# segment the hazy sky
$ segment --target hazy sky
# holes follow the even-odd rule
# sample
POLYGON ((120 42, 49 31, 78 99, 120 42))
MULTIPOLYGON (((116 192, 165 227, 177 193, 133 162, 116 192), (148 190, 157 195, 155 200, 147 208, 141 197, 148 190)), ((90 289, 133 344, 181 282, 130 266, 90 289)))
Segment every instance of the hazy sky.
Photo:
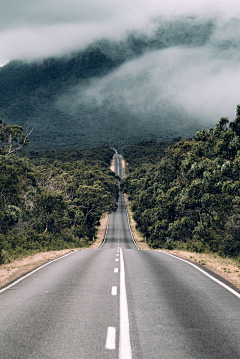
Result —
POLYGON ((74 49, 81 49, 94 40, 102 37, 119 39, 129 30, 151 31, 154 26, 154 20, 162 16, 169 18, 184 15, 192 15, 207 18, 216 18, 223 22, 232 17, 240 17, 240 2, 235 0, 154 0, 51 0, 0 0, 0 65, 10 60, 17 59, 33 59, 59 55, 74 49))
MULTIPOLYGON (((87 90, 80 87, 78 96, 67 100, 72 109, 77 106, 82 96, 86 99, 102 102, 111 95, 113 106, 117 103, 120 96, 129 106, 130 111, 149 113, 161 110, 161 106, 167 101, 177 108, 182 107, 190 116, 200 118, 208 124, 215 123, 222 116, 234 117, 236 105, 240 102, 239 88, 240 70, 240 4, 239 0, 141 0, 0 0, 0 65, 15 59, 28 60, 43 59, 50 56, 61 56, 75 50, 81 50, 94 41, 103 38, 117 41, 124 40, 129 32, 143 33, 149 39, 157 28, 168 22, 168 29, 174 29, 175 23, 187 22, 190 16, 196 22, 196 26, 210 22, 214 25, 208 40, 202 45, 197 44, 198 36, 196 32, 194 42, 189 46, 181 43, 162 49, 147 52, 140 57, 124 63, 120 68, 104 78, 93 80, 87 90)), ((179 25, 176 29, 176 39, 179 34, 179 25)))

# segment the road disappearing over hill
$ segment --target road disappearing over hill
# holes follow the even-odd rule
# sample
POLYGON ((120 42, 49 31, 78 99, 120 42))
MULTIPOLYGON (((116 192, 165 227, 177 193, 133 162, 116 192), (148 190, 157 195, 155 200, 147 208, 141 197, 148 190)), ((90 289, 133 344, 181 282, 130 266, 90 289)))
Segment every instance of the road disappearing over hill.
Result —
MULTIPOLYGON (((0 359, 64 358, 99 359, 107 358, 122 359, 150 359, 231 358, 240 358, 240 295, 230 288, 224 287, 188 262, 157 251, 140 251, 133 241, 129 227, 124 196, 120 192, 118 209, 110 214, 106 238, 100 249, 95 250, 89 249, 75 252, 48 263, 0 290, 0 359)), ((122 166, 120 156, 115 153, 115 172, 122 178, 122 166)))

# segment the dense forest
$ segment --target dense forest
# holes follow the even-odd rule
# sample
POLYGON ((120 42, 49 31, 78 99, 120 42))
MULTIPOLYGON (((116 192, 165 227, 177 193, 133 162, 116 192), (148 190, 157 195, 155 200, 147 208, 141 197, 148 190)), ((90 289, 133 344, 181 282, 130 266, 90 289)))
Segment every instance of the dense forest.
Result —
POLYGON ((142 168, 147 168, 150 166, 155 165, 160 162, 165 155, 165 149, 172 144, 180 140, 182 138, 180 137, 170 140, 172 141, 155 142, 157 141, 142 141, 133 145, 123 147, 122 152, 123 156, 127 161, 127 165, 126 169, 127 173, 129 173, 140 167, 142 168))
POLYGON ((1 176, 0 187, 0 262, 6 262, 23 255, 41 251, 87 246, 93 239, 102 214, 113 209, 115 203, 113 199, 118 197, 118 186, 113 172, 108 170, 114 151, 106 146, 77 150, 45 151, 33 152, 27 151, 19 152, 17 148, 26 146, 27 142, 20 126, 13 126, 7 125, 1 121, 0 136, 0 172, 1 176))
MULTIPOLYGON (((149 245, 154 248, 164 248, 168 249, 183 248, 199 252, 209 251, 218 253, 224 256, 240 256, 240 250, 240 108, 238 104, 235 120, 229 123, 228 118, 222 118, 214 128, 206 129, 197 132, 194 138, 183 139, 165 148, 165 156, 155 164, 150 164, 151 161, 143 160, 137 168, 132 163, 131 152, 124 149, 124 155, 129 167, 128 175, 121 183, 121 187, 129 196, 132 202, 132 209, 139 228, 146 237, 149 245)), ((141 146, 135 146, 136 152, 141 146)))

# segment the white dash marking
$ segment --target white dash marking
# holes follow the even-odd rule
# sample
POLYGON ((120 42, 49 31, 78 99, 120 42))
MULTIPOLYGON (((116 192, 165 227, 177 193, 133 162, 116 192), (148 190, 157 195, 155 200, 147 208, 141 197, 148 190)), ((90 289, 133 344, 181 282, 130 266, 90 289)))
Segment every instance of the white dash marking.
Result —
POLYGON ((107 336, 106 341, 105 348, 109 350, 115 350, 116 348, 116 328, 114 327, 108 327, 107 332, 107 336))
POLYGON ((114 268, 114 273, 118 273, 118 268, 114 268))
POLYGON ((116 254, 116 256, 119 256, 119 254, 116 254))
POLYGON ((116 260, 115 258, 115 261, 119 261, 118 257, 116 260))
POLYGON ((117 286, 112 286, 111 293, 113 295, 117 295, 117 286))

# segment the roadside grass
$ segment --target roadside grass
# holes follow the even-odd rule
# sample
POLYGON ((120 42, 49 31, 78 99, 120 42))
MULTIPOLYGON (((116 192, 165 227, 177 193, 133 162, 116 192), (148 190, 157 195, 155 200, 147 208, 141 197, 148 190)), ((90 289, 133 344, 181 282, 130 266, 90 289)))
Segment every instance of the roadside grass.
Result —
MULTIPOLYGON (((208 268, 228 281, 240 289, 240 260, 229 258, 224 258, 215 253, 199 253, 180 250, 161 250, 157 249, 157 251, 169 253, 202 265, 208 268)), ((60 257, 70 252, 84 249, 85 247, 78 249, 68 249, 57 251, 42 252, 34 254, 14 260, 7 264, 0 265, 0 287, 16 279, 35 268, 49 261, 60 257)), ((142 250, 149 250, 151 249, 144 240, 144 236, 136 228, 136 223, 133 217, 129 200, 125 193, 125 197, 130 224, 133 236, 138 246, 142 250)), ((99 248, 104 238, 107 226, 109 214, 105 213, 100 220, 100 224, 95 240, 91 246, 86 248, 95 249, 99 248)), ((124 175, 125 177, 125 162, 122 157, 124 175)), ((114 170, 114 163, 112 160, 111 170, 114 170)))
POLYGON ((86 249, 86 248, 95 249, 99 248, 104 238, 108 220, 108 215, 107 213, 102 216, 95 241, 93 243, 91 246, 73 249, 66 249, 58 251, 54 251, 42 252, 29 255, 28 256, 19 258, 14 260, 9 263, 0 265, 0 288, 10 282, 18 278, 37 267, 47 262, 60 257, 70 252, 86 249))
POLYGON ((124 194, 127 207, 127 210, 130 224, 132 233, 136 243, 141 250, 150 250, 150 248, 146 242, 142 233, 136 229, 136 223, 134 219, 133 220, 133 215, 131 209, 130 202, 126 194, 124 194))
MULTIPOLYGON (((136 229, 136 223, 134 219, 133 218, 133 214, 131 210, 131 205, 129 200, 127 194, 124 194, 126 203, 129 220, 132 233, 133 236, 136 243, 141 250, 150 250, 150 248, 146 242, 145 243, 144 237, 142 233, 136 229)), ((124 159, 121 154, 120 156, 122 161, 123 175, 123 177, 126 177, 125 168, 126 168, 126 164, 124 159)))
POLYGON ((56 251, 42 252, 34 254, 21 258, 16 259, 7 264, 0 265, 0 287, 1 287, 10 282, 18 278, 24 274, 41 265, 47 262, 60 257, 70 252, 75 251, 79 249, 66 249, 64 250, 56 251))
POLYGON ((224 258, 215 253, 199 253, 191 252, 180 250, 165 250, 163 249, 158 251, 176 255, 177 256, 187 259, 193 262, 198 263, 206 267, 222 277, 231 283, 239 289, 240 289, 240 263, 237 259, 229 258, 224 258))
MULTIPOLYGON (((34 253, 27 256, 15 259, 10 261, 10 263, 0 264, 0 288, 10 282, 18 278, 37 267, 47 262, 60 257, 68 253, 73 251, 82 250, 86 248, 95 249, 99 248, 104 238, 108 220, 108 213, 106 213, 101 217, 100 223, 95 240, 91 246, 73 249, 66 249, 58 251, 53 251, 34 253)), ((114 170, 114 161, 112 160, 111 166, 111 170, 114 170)))
POLYGON ((119 155, 122 161, 123 176, 123 178, 126 177, 125 168, 126 166, 125 161, 122 155, 119 155))
POLYGON ((108 213, 105 213, 101 218, 96 237, 92 245, 87 248, 94 249, 98 249, 102 243, 104 239, 108 221, 109 215, 108 213))
POLYGON ((114 171, 114 156, 113 159, 112 159, 110 167, 111 171, 115 172, 114 171))

